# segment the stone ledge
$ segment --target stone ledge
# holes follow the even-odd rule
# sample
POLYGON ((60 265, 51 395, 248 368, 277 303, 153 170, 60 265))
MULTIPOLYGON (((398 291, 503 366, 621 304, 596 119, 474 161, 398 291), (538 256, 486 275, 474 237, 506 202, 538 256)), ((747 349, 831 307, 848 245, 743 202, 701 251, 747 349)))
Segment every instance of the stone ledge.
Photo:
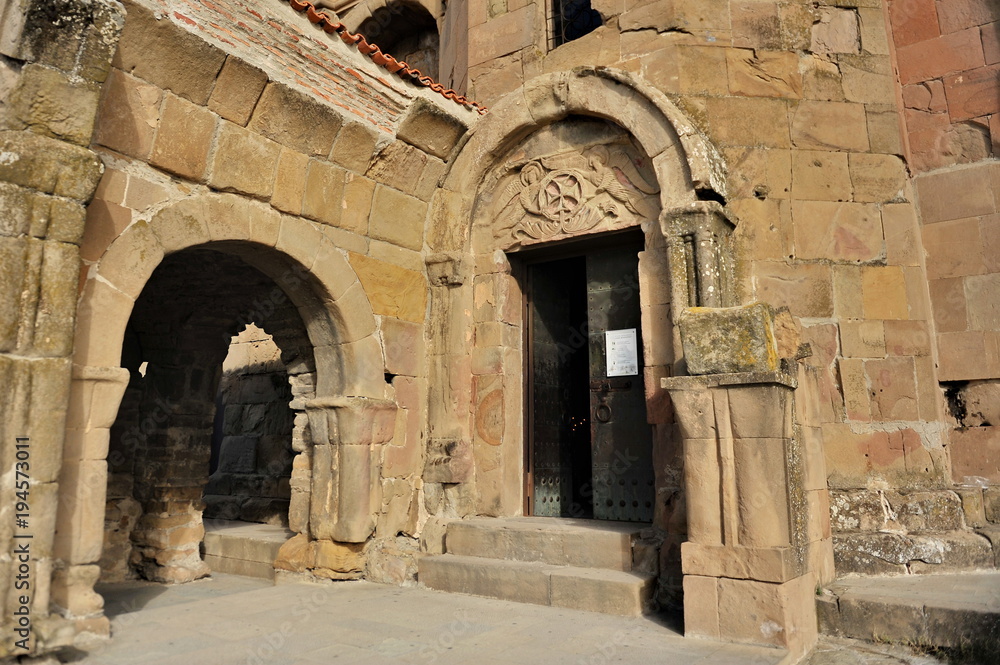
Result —
POLYGON ((685 376, 665 377, 661 379, 661 388, 669 390, 687 391, 700 390, 716 387, 747 385, 780 385, 793 389, 797 388, 797 380, 793 375, 781 370, 776 371, 763 371, 685 376))

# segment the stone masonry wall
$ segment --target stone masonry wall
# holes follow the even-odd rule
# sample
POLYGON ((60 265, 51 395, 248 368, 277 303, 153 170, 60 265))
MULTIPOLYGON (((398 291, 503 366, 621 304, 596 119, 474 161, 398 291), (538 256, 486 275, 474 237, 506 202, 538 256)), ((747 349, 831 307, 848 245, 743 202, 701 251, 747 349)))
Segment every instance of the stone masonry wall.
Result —
MULTIPOLYGON (((471 3, 469 7, 470 95, 488 104, 539 75, 584 63, 624 69, 668 95, 723 153, 728 175, 727 207, 737 219, 736 248, 743 302, 758 299, 791 311, 800 352, 798 419, 803 437, 823 442, 830 490, 838 572, 903 571, 940 567, 992 565, 994 553, 987 540, 972 532, 953 487, 943 392, 938 383, 934 329, 924 259, 913 184, 908 174, 894 51, 904 72, 899 42, 892 48, 887 15, 880 0, 849 2, 724 2, 628 0, 621 2, 593 1, 604 23, 592 33, 549 51, 545 21, 549 2, 471 3), (909 520, 900 515, 926 513, 930 506, 942 519, 909 520)), ((951 7, 972 35, 992 35, 989 12, 951 7)), ((954 91, 966 90, 955 69, 925 77, 948 77, 954 91)))
MULTIPOLYGON (((424 89, 396 79, 280 1, 262 8, 233 0, 220 15, 198 6, 169 16, 158 12, 156 3, 130 3, 122 45, 103 93, 95 143, 108 168, 88 215, 83 254, 85 266, 83 302, 87 310, 96 269, 113 240, 184 199, 215 190, 261 201, 282 220, 308 220, 309 238, 279 236, 278 245, 339 254, 361 282, 359 287, 334 295, 346 321, 355 321, 366 309, 375 315, 373 328, 342 330, 343 339, 323 343, 341 344, 346 353, 368 353, 374 344, 381 366, 363 366, 363 377, 346 377, 366 396, 388 397, 398 404, 396 434, 374 462, 379 473, 373 519, 378 540, 367 557, 371 578, 399 580, 411 575, 421 510, 419 474, 423 467, 421 422, 426 379, 421 345, 427 297, 422 254, 424 217, 446 160, 473 113, 424 89), (346 68, 373 82, 354 93, 328 74, 346 68), (360 97, 384 95, 370 107, 360 97), (323 85, 330 85, 330 95, 320 94, 323 85)), ((287 571, 353 575, 359 563, 356 548, 346 552, 340 565, 331 554, 320 567, 309 534, 323 533, 321 525, 309 525, 310 454, 300 455, 291 473, 291 528, 307 539, 305 550, 289 549, 280 561, 287 571)), ((331 553, 337 544, 327 543, 322 552, 331 553)))
MULTIPOLYGON (((89 148, 100 88, 106 78, 123 20, 121 6, 112 0, 31 2, 9 0, 0 3, 0 385, 4 386, 0 400, 0 477, 0 635, 0 659, 58 645, 75 632, 106 630, 107 619, 64 617, 70 599, 49 583, 67 574, 58 563, 65 553, 54 539, 58 514, 74 507, 60 502, 58 491, 82 471, 77 462, 62 463, 70 378, 76 293, 85 210, 104 168, 89 148), (26 522, 15 522, 15 512, 25 513, 26 522)), ((77 571, 84 582, 96 579, 96 567, 77 571)))
POLYGON ((292 396, 288 375, 281 361, 281 352, 271 336, 251 323, 234 340, 225 361, 216 406, 217 410, 213 438, 213 472, 205 489, 205 518, 237 520, 287 526, 293 452, 292 437, 294 413, 289 407, 292 396))
POLYGON ((996 159, 1000 137, 1000 6, 988 0, 959 0, 947 2, 897 0, 889 3, 893 42, 905 119, 908 162, 913 172, 919 206, 920 234, 925 257, 937 352, 938 378, 948 397, 947 446, 953 491, 940 496, 949 516, 939 521, 956 525, 962 521, 993 543, 994 562, 1000 537, 1000 371, 1000 319, 996 305, 1000 300, 1000 266, 995 259, 1000 247, 1000 174, 996 159))

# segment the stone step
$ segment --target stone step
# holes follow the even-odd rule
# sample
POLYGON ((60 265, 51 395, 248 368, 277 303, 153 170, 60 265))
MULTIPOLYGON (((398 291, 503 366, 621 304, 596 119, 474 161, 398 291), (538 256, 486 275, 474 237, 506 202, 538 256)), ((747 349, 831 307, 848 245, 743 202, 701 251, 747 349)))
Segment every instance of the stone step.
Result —
POLYGON ((957 655, 974 658, 963 662, 997 662, 993 660, 974 660, 979 656, 995 658, 1000 651, 1000 571, 982 571, 971 573, 913 575, 890 577, 862 577, 841 579, 829 586, 817 600, 820 631, 829 635, 874 641, 913 644, 954 651, 957 655))
POLYGON ((205 524, 205 535, 203 543, 203 559, 213 572, 224 573, 269 579, 274 579, 273 563, 281 546, 295 534, 284 527, 222 520, 207 520, 205 524))
POLYGON ((447 552, 458 555, 581 567, 628 571, 632 569, 632 544, 646 524, 538 517, 486 518, 456 521, 448 524, 445 546, 447 552))
POLYGON ((584 567, 554 565, 547 563, 503 560, 453 554, 423 556, 418 563, 418 581, 428 588, 513 601, 626 616, 641 616, 648 608, 655 578, 649 574, 584 567))

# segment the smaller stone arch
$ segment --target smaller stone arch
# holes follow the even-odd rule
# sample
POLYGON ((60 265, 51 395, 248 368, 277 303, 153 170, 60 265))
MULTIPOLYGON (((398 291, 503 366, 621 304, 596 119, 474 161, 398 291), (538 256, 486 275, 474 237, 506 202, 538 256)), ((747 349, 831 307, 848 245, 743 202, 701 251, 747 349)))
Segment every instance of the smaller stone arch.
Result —
POLYGON ((438 79, 439 65, 440 37, 438 27, 438 20, 442 12, 439 0, 362 0, 351 6, 340 9, 342 20, 349 31, 363 34, 368 41, 377 45, 384 51, 434 79, 438 79))
POLYGON ((258 270, 279 280, 300 314, 310 340, 317 365, 316 398, 307 403, 314 453, 307 537, 362 543, 374 529, 370 507, 376 497, 370 471, 377 447, 391 438, 392 427, 384 424, 395 416, 395 404, 385 399, 384 360, 374 315, 358 278, 342 252, 324 234, 320 225, 276 212, 267 205, 232 194, 199 194, 160 209, 147 218, 133 223, 111 242, 83 285, 78 306, 69 413, 60 482, 60 499, 53 550, 62 571, 53 579, 53 601, 74 617, 90 616, 101 604, 92 589, 99 573, 108 472, 107 457, 110 432, 129 379, 129 371, 121 367, 125 331, 136 299, 164 257, 189 248, 203 246, 236 255, 258 270))

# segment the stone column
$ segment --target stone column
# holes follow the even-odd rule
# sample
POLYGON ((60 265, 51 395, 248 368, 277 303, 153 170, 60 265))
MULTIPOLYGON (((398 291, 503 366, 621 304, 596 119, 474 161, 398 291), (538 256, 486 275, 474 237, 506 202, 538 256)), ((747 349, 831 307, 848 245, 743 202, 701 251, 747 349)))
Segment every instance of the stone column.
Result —
POLYGON ((381 505, 379 461, 382 457, 381 446, 389 442, 395 430, 396 406, 394 402, 369 398, 337 396, 317 398, 305 404, 314 445, 309 527, 311 538, 346 543, 364 543, 375 528, 375 513, 381 505))
POLYGON ((0 618, 0 658, 42 653, 72 643, 79 633, 108 633, 108 621, 100 614, 101 600, 92 590, 100 548, 105 462, 92 457, 94 449, 106 446, 106 429, 67 442, 72 454, 88 455, 62 463, 80 265, 79 250, 87 205, 104 170, 100 160, 89 148, 102 84, 107 76, 124 19, 123 6, 112 0, 0 0, 0 78, 5 96, 0 122, 0 386, 0 461, 0 505, 14 508, 18 500, 28 505, 28 521, 17 523, 13 512, 4 512, 5 523, 0 527, 0 588, 4 590, 0 618), (65 512, 92 512, 96 533, 66 532, 65 512), (16 495, 15 461, 25 461, 31 484, 26 494, 16 495), (14 588, 14 574, 25 574, 31 586, 14 588), (69 485, 81 489, 76 495, 63 490, 69 485), (96 537, 97 549, 81 542, 96 537), (26 448, 16 448, 18 437, 26 440, 26 448))
POLYGON ((758 304, 739 308, 687 310, 680 326, 689 368, 700 375, 663 378, 661 386, 670 392, 683 441, 686 496, 688 511, 688 541, 682 544, 685 634, 787 648, 795 658, 809 650, 817 638, 815 591, 832 553, 820 525, 830 523, 822 503, 806 490, 804 457, 795 421, 795 377, 783 370, 787 363, 779 361, 769 307, 758 304))

